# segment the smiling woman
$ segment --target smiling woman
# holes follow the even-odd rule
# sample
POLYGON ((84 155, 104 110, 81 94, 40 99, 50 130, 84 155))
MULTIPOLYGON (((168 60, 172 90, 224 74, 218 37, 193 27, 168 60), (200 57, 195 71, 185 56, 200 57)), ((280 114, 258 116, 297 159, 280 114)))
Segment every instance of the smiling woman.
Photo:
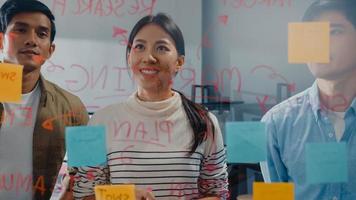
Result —
POLYGON ((136 199, 206 199, 228 199, 226 163, 225 152, 220 129, 216 117, 201 106, 190 101, 182 94, 172 88, 173 79, 179 71, 183 68, 185 52, 183 35, 177 25, 166 15, 161 13, 154 16, 149 15, 138 21, 131 32, 128 42, 126 55, 127 61, 137 85, 137 91, 124 102, 109 106, 95 113, 88 124, 106 126, 107 150, 107 156, 108 164, 104 166, 81 167, 75 177, 74 196, 78 199, 88 199, 93 198, 94 186, 100 184, 136 184, 136 199), (86 175, 90 171, 94 171, 95 179, 89 180, 86 175))
POLYGON ((174 40, 159 26, 155 24, 149 24, 144 27, 137 33, 132 46, 133 50, 128 53, 128 64, 131 66, 135 80, 138 84, 138 98, 147 101, 155 101, 167 99, 172 95, 172 81, 176 73, 181 69, 184 62, 184 55, 179 55, 176 49, 174 40))

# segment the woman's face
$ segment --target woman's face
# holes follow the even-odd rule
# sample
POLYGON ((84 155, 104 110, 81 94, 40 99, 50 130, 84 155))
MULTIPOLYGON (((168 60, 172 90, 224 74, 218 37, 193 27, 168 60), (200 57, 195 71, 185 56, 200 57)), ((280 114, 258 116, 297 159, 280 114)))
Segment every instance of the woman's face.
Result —
POLYGON ((161 27, 155 24, 148 24, 141 29, 134 38, 130 52, 128 55, 128 63, 132 70, 139 89, 144 89, 149 92, 159 92, 170 91, 172 86, 173 81, 172 80, 175 75, 181 68, 184 62, 184 56, 178 56, 174 41, 169 34, 164 31, 161 27))

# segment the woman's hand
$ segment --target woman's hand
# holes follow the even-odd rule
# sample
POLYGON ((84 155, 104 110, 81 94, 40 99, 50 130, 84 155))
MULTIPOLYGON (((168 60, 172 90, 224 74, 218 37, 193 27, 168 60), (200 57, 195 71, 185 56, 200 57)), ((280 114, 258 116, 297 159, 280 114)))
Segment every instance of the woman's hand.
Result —
POLYGON ((220 198, 218 197, 205 197, 203 198, 198 199, 200 200, 220 200, 220 198))
POLYGON ((81 200, 95 200, 95 196, 93 195, 85 197, 81 200))
POLYGON ((145 190, 136 188, 135 191, 136 200, 155 200, 155 198, 154 194, 150 191, 145 190))

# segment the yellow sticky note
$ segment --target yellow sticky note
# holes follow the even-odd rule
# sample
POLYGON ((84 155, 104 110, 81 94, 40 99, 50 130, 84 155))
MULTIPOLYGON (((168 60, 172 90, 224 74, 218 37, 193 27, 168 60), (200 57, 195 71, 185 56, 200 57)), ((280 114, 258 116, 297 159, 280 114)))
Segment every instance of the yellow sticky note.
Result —
POLYGON ((254 184, 253 182, 253 200, 294 200, 294 187, 293 183, 259 183, 255 182, 254 184))
POLYGON ((6 102, 17 103, 21 101, 22 82, 22 78, 23 66, 14 64, 4 63, 0 63, 0 102, 6 102))
POLYGON ((95 196, 96 200, 102 200, 115 199, 130 200, 134 200, 136 199, 135 194, 135 186, 133 185, 99 185, 95 186, 95 196))
POLYGON ((289 63, 306 63, 310 62, 319 63, 330 63, 330 26, 329 22, 305 22, 303 23, 289 23, 288 28, 288 59, 289 63))

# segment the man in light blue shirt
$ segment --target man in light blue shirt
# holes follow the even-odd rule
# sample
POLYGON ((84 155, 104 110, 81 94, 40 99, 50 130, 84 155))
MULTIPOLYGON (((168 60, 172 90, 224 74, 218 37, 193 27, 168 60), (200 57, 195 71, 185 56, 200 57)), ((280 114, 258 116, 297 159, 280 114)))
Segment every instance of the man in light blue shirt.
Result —
POLYGON ((266 182, 293 182, 295 186, 295 199, 300 200, 356 200, 356 194, 356 0, 318 0, 308 8, 302 21, 330 21, 330 63, 325 64, 317 63, 308 63, 308 67, 316 79, 315 83, 309 88, 274 107, 261 120, 266 123, 268 140, 267 162, 261 163, 262 172, 266 182), (331 142, 346 142, 348 177, 348 182, 312 184, 307 183, 306 168, 305 148, 308 143, 328 143, 331 142))

